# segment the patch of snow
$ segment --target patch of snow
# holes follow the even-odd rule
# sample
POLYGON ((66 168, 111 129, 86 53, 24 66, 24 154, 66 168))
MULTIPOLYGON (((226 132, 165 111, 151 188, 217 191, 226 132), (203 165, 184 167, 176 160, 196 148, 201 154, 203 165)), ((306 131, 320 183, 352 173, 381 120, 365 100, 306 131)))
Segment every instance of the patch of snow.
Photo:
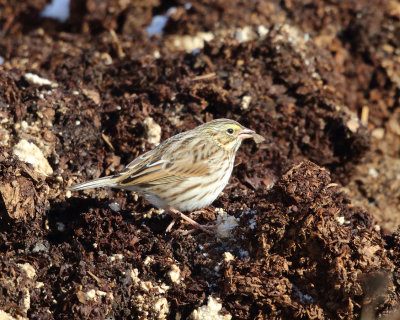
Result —
POLYGON ((310 295, 306 294, 303 293, 298 287, 293 284, 292 285, 295 292, 299 297, 302 304, 311 304, 315 302, 315 301, 310 295))
POLYGON ((155 145, 159 145, 161 138, 161 130, 162 132, 160 125, 155 122, 153 118, 149 117, 147 117, 143 122, 144 124, 147 137, 149 143, 151 143, 155 145))
POLYGON ((109 204, 109 208, 113 211, 115 212, 119 212, 121 208, 119 203, 117 202, 113 202, 109 204))
POLYGON ((155 15, 152 20, 151 24, 147 27, 146 26, 146 31, 148 35, 148 36, 161 35, 163 34, 163 30, 170 16, 177 10, 176 7, 170 7, 165 15, 155 15))
POLYGON ((52 3, 48 4, 42 11, 40 14, 41 17, 51 18, 57 20, 62 23, 63 23, 69 18, 70 10, 70 0, 53 0, 52 3))
POLYGON ((234 228, 238 226, 238 222, 236 218, 233 216, 229 215, 221 208, 216 208, 215 210, 218 214, 217 218, 216 223, 217 228, 216 229, 218 237, 223 239, 224 238, 228 238, 231 236, 231 232, 234 228))

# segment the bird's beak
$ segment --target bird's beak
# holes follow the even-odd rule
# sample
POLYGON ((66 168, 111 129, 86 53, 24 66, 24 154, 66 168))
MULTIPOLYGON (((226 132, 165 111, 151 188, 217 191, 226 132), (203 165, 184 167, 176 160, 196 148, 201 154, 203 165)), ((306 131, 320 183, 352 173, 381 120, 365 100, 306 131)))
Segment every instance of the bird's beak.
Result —
POLYGON ((239 134, 239 138, 244 140, 245 139, 252 138, 255 133, 256 132, 247 128, 243 128, 239 134))

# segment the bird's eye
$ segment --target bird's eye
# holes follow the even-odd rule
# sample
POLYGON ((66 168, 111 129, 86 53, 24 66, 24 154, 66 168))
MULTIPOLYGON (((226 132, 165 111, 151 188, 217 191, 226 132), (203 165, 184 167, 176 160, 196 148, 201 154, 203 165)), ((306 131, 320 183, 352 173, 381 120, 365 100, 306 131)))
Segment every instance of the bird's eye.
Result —
POLYGON ((230 129, 227 129, 227 133, 229 134, 233 134, 234 130, 232 128, 228 128, 230 129))

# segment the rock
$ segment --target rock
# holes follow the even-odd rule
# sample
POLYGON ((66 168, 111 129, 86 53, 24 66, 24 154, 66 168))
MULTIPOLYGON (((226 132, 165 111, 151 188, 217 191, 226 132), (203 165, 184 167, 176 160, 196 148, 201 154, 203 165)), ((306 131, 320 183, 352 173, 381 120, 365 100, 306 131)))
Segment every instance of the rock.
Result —
POLYGON ((52 174, 53 170, 44 156, 41 150, 34 144, 23 139, 16 144, 13 149, 13 153, 22 161, 31 164, 35 171, 39 172, 47 176, 52 174))
POLYGON ((151 143, 157 145, 160 143, 161 135, 161 127, 155 122, 153 118, 149 117, 147 117, 144 121, 144 126, 145 124, 147 138, 149 143, 151 143))

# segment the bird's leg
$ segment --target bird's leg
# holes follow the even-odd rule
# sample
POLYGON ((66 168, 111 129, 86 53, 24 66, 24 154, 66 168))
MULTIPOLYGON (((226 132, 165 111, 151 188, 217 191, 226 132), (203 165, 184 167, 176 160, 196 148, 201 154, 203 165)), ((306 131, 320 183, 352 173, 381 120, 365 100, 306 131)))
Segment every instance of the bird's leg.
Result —
POLYGON ((172 214, 173 220, 169 226, 167 227, 166 231, 170 231, 172 227, 175 223, 176 222, 176 218, 179 217, 183 219, 189 223, 194 227, 203 231, 210 234, 214 234, 213 233, 210 229, 211 229, 211 227, 205 226, 198 223, 186 215, 179 211, 173 208, 169 208, 168 211, 172 214))
POLYGON ((168 232, 170 232, 176 221, 176 219, 175 215, 171 214, 171 215, 173 219, 172 221, 168 226, 165 231, 168 232))

